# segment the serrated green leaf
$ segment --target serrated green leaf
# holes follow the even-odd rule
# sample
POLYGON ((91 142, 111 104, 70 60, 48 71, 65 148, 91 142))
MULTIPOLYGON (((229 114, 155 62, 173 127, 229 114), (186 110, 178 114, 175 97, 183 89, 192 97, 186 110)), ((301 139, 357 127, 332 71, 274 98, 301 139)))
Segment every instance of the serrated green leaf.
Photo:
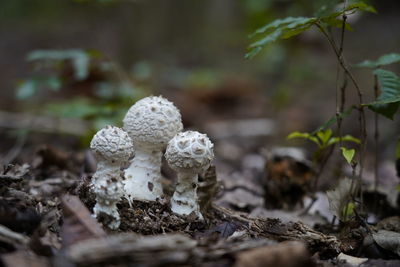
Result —
POLYGON ((281 29, 277 29, 272 33, 268 35, 267 35, 263 38, 262 39, 251 44, 250 44, 249 48, 260 47, 262 47, 268 44, 269 43, 273 42, 277 40, 278 40, 282 33, 282 31, 281 29))
POLYGON ((355 149, 348 149, 344 147, 340 147, 341 151, 343 156, 349 164, 351 164, 355 154, 355 149))
POLYGON ((256 47, 251 49, 250 50, 250 51, 245 54, 245 58, 247 59, 251 59, 256 56, 260 51, 261 53, 262 47, 256 47))
MULTIPOLYGON (((321 18, 321 21, 326 24, 333 27, 342 28, 343 26, 343 20, 339 19, 335 17, 329 17, 325 18, 321 18)), ((349 31, 353 31, 353 30, 349 23, 346 22, 345 25, 345 30, 349 31)))
POLYGON ((374 13, 377 13, 376 9, 373 6, 369 5, 362 1, 360 1, 351 4, 346 7, 345 11, 351 11, 355 9, 358 9, 362 11, 374 13))
POLYGON ((287 39, 299 34, 309 29, 312 25, 313 24, 306 24, 306 25, 292 29, 287 30, 279 37, 282 39, 287 39))
MULTIPOLYGON (((328 15, 333 12, 340 3, 343 0, 318 0, 320 1, 316 1, 316 2, 318 9, 314 14, 314 15, 318 17, 322 17, 328 15)), ((314 0, 313 2, 315 2, 314 0)))
POLYGON ((274 20, 273 22, 269 23, 262 27, 257 29, 254 33, 249 36, 249 38, 251 38, 258 34, 265 33, 269 32, 278 28, 284 27, 289 24, 299 24, 307 22, 310 18, 304 17, 286 17, 288 18, 274 20))
MULTIPOLYGON (((259 28, 255 32, 249 36, 250 38, 264 33, 265 36, 259 40, 250 44, 249 47, 249 51, 246 55, 246 58, 252 58, 256 55, 268 44, 276 41, 280 39, 286 39, 299 34, 305 31, 315 24, 320 23, 324 23, 336 27, 342 27, 342 21, 336 18, 339 16, 344 14, 349 11, 358 10, 370 12, 376 12, 376 10, 371 6, 361 1, 349 4, 345 9, 330 13, 320 12, 325 16, 315 17, 289 17, 282 19, 278 19, 259 28)), ((347 30, 351 30, 351 26, 346 23, 344 28, 347 30)))
POLYGON ((338 7, 338 10, 335 12, 333 12, 324 16, 318 18, 322 21, 325 20, 332 18, 337 18, 338 16, 342 16, 343 14, 347 14, 350 12, 357 10, 368 12, 376 13, 376 12, 375 8, 363 2, 359 1, 360 2, 357 2, 347 5, 345 9, 338 7))
POLYGON ((373 103, 366 104, 370 109, 392 120, 394 115, 400 107, 400 78, 393 72, 381 69, 376 69, 373 74, 377 76, 381 92, 376 101, 372 102, 373 103))
POLYGON ((252 36, 263 33, 266 35, 257 41, 254 42, 249 45, 249 51, 246 55, 246 58, 252 58, 256 55, 267 45, 280 39, 286 39, 295 36, 308 29, 318 19, 314 18, 299 17, 295 18, 290 17, 282 20, 277 20, 272 22, 257 30, 252 36))
POLYGON ((370 60, 366 60, 354 66, 358 67, 376 68, 378 67, 391 64, 400 62, 400 54, 396 53, 389 53, 391 54, 387 54, 380 57, 378 59, 374 61, 370 60))

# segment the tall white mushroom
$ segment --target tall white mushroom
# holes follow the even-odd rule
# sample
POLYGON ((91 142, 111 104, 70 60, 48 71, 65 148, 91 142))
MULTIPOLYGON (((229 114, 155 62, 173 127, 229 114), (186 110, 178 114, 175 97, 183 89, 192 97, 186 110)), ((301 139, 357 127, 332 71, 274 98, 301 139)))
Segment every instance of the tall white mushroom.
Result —
POLYGON ((136 154, 130 165, 125 171, 125 182, 124 186, 126 197, 130 200, 136 199, 141 200, 155 201, 163 196, 161 180, 161 166, 162 152, 170 141, 178 132, 182 131, 183 127, 179 110, 175 107, 173 103, 160 96, 151 96, 142 99, 134 104, 127 113, 123 121, 124 129, 132 139, 136 150, 136 154))
POLYGON ((188 132, 178 133, 169 143, 165 155, 167 161, 171 168, 177 172, 177 182, 175 191, 171 200, 171 210, 175 213, 182 215, 188 215, 194 212, 200 220, 203 218, 199 207, 197 194, 198 174, 206 170, 209 166, 214 157, 213 149, 213 145, 207 136, 196 131, 186 131, 188 132))
POLYGON ((107 214, 111 218, 107 226, 112 229, 117 229, 120 224, 120 217, 116 205, 117 203, 123 195, 123 188, 122 179, 123 175, 120 169, 123 164, 127 162, 134 152, 134 146, 128 134, 118 127, 111 126, 107 126, 96 133, 91 142, 90 147, 97 161, 97 169, 92 178, 92 189, 96 196, 96 204, 93 210, 96 217, 100 216, 101 213, 107 214))

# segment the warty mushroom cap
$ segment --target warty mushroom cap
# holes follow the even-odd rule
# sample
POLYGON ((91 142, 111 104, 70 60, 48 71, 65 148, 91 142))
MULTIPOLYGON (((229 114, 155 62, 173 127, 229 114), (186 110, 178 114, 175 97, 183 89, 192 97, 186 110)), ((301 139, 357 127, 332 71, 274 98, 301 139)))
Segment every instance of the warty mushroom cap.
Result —
POLYGON ((202 134, 196 131, 187 131, 182 133, 178 133, 169 143, 166 150, 165 157, 170 167, 176 171, 181 172, 191 172, 198 173, 209 167, 210 163, 214 159, 213 146, 212 142, 209 139, 206 134, 202 134))
POLYGON ((170 139, 183 129, 180 112, 174 105, 174 104, 161 96, 150 96, 137 101, 128 111, 123 121, 123 128, 131 137, 134 143, 135 147, 162 149, 166 147, 170 139))
POLYGON ((121 129, 117 127, 111 126, 106 126, 106 127, 97 132, 93 138, 90 144, 90 148, 94 153, 95 157, 99 160, 104 160, 112 162, 125 162, 131 157, 134 152, 134 147, 131 139, 127 133, 121 129))

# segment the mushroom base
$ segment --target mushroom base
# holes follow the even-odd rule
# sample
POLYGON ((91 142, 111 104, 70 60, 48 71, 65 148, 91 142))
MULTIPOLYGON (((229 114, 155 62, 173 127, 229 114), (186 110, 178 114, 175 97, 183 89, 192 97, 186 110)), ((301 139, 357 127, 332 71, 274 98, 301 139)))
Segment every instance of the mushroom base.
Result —
POLYGON ((147 151, 138 149, 135 156, 130 165, 125 171, 124 175, 125 175, 124 187, 125 191, 125 197, 131 201, 134 200, 138 200, 155 201, 163 196, 163 192, 161 182, 161 161, 162 153, 159 151, 147 151))
POLYGON ((178 182, 175 191, 171 200, 171 210, 175 213, 181 215, 189 215, 193 213, 201 220, 203 220, 203 216, 200 212, 200 208, 198 202, 197 192, 198 176, 197 174, 193 175, 192 173, 178 173, 178 182))
POLYGON ((96 218, 111 229, 118 229, 120 222, 120 218, 116 204, 120 200, 123 195, 123 186, 120 180, 121 173, 120 168, 118 165, 103 162, 99 162, 98 164, 96 173, 92 176, 92 190, 96 197, 96 204, 93 210, 96 218))
POLYGON ((116 202, 112 202, 102 203, 98 201, 93 209, 94 214, 97 219, 109 228, 113 230, 115 230, 119 228, 121 220, 120 221, 120 216, 117 209, 116 202))

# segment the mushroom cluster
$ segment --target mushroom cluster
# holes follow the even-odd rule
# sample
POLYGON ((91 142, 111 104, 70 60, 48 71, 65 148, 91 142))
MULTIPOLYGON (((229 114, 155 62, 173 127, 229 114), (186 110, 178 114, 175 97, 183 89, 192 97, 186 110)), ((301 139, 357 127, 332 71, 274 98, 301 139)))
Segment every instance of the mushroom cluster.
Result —
POLYGON ((137 101, 128 111, 123 121, 123 129, 111 126, 102 129, 94 136, 90 146, 98 162, 96 173, 92 176, 92 187, 95 194, 97 203, 93 210, 96 217, 103 213, 113 218, 105 225, 112 229, 117 229, 120 223, 120 219, 116 204, 124 195, 129 201, 137 200, 142 201, 157 201, 163 199, 163 192, 161 180, 161 163, 164 149, 166 149, 165 157, 171 168, 177 172, 177 180, 176 189, 170 201, 172 212, 181 215, 189 215, 193 214, 199 219, 203 219, 198 203, 197 192, 198 175, 209 167, 214 157, 213 150, 213 145, 206 135, 195 131, 182 132, 183 126, 180 113, 173 103, 160 96, 150 96, 137 101), (133 154, 135 151, 135 155, 129 163, 129 167, 122 173, 121 168, 133 154))

